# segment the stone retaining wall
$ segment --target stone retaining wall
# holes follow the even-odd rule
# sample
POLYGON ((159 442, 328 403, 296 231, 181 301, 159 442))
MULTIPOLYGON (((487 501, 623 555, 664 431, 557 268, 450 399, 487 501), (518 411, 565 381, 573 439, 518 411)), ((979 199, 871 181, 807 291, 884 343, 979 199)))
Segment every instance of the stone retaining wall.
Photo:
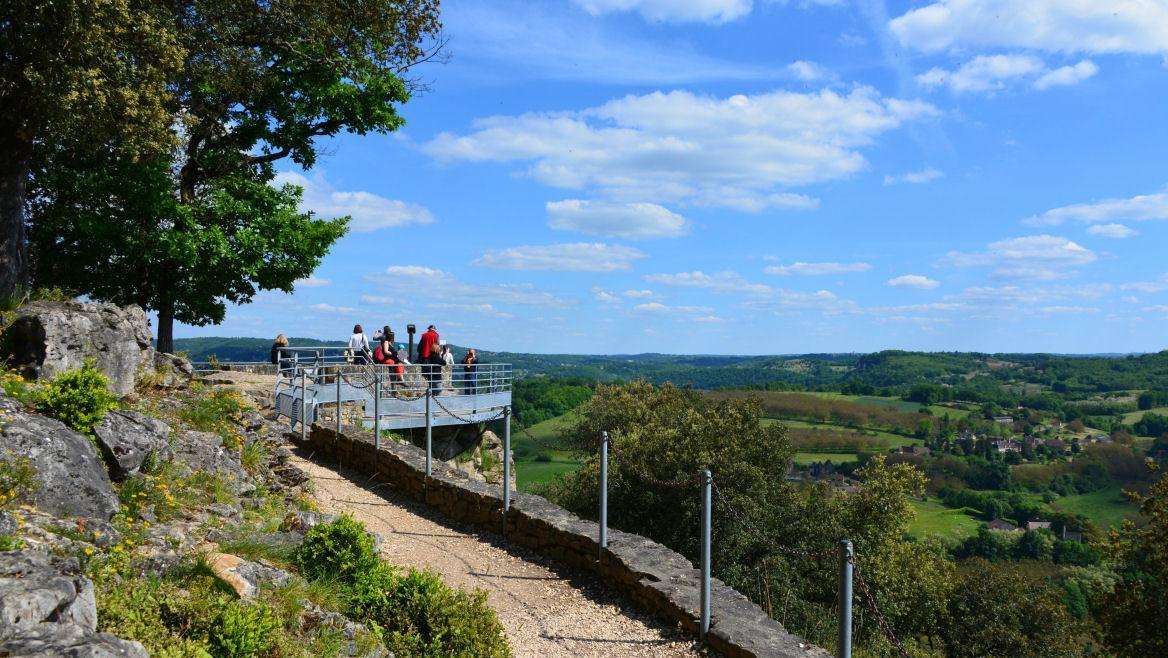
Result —
MULTIPOLYGON (((598 523, 582 519, 538 496, 513 492, 511 509, 506 518, 505 538, 570 566, 598 574, 604 581, 642 609, 655 614, 697 635, 700 574, 685 557, 642 536, 609 529, 607 550, 599 556, 598 523)), ((325 460, 368 475, 413 499, 428 505, 447 517, 494 533, 503 528, 501 488, 474 481, 435 459, 432 478, 425 477, 425 452, 412 445, 387 442, 377 451, 368 432, 354 438, 314 424, 305 448, 325 460)), ((828 658, 829 653, 788 632, 740 593, 715 578, 712 582, 712 621, 707 643, 714 650, 731 658, 760 656, 828 658)))

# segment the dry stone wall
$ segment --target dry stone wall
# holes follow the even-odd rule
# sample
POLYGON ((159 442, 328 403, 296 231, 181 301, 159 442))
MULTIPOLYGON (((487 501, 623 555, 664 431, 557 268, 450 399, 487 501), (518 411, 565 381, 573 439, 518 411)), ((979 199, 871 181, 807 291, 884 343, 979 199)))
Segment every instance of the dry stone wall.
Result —
MULTIPOLYGON (((610 529, 608 549, 600 556, 597 524, 574 515, 539 496, 515 492, 504 530, 507 540, 581 570, 594 572, 637 606, 697 634, 700 574, 684 556, 644 537, 610 529)), ((425 475, 425 452, 409 444, 387 443, 376 449, 369 433, 337 434, 332 429, 314 424, 304 448, 325 460, 362 473, 440 512, 448 518, 494 532, 504 529, 501 488, 470 479, 464 474, 435 460, 432 478, 425 475)), ((827 652, 790 633, 739 592, 715 579, 712 584, 712 620, 708 643, 712 649, 728 657, 829 657, 827 652)))

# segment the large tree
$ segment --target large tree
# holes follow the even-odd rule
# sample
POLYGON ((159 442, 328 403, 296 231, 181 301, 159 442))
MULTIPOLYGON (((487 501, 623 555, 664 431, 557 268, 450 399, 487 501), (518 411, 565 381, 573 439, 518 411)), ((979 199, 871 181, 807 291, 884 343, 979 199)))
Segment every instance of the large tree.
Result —
POLYGON ((114 138, 130 156, 171 147, 168 82, 181 67, 182 55, 168 14, 150 0, 0 0, 0 299, 9 302, 20 299, 26 285, 27 263, 24 213, 27 183, 38 143, 67 140, 92 145, 114 138))
MULTIPOLYGON (((147 164, 130 161, 115 147, 108 153, 53 153, 38 176, 39 207, 56 210, 45 229, 34 228, 39 246, 56 248, 85 234, 80 213, 67 213, 58 180, 84 181, 96 162, 125 164, 131 183, 112 207, 114 226, 134 226, 168 248, 140 250, 132 238, 114 230, 98 230, 111 240, 75 250, 92 258, 72 266, 108 265, 105 254, 130 261, 113 269, 132 278, 100 283, 93 277, 71 277, 72 290, 101 299, 125 299, 117 285, 133 283, 136 298, 158 312, 158 348, 173 349, 173 320, 204 322, 220 319, 222 299, 247 301, 256 289, 289 289, 294 279, 310 271, 339 234, 321 225, 300 235, 296 245, 287 240, 309 225, 296 223, 296 216, 261 188, 271 179, 273 163, 286 158, 306 169, 316 164, 317 138, 346 133, 392 132, 404 123, 396 108, 409 99, 412 85, 405 71, 438 51, 438 0, 173 0, 163 3, 185 56, 180 72, 170 80, 170 110, 179 146, 172 155, 147 164), (283 241, 252 252, 253 262, 238 261, 239 267, 212 272, 233 243, 220 241, 206 228, 227 222, 283 241), (159 194, 163 179, 171 181, 171 195, 159 194), (63 177, 53 171, 58 165, 75 168, 63 177), (216 286, 202 285, 204 278, 214 275, 216 286)), ((110 193, 104 183, 81 189, 71 190, 82 207, 100 208, 110 193)), ((39 256, 42 264, 56 256, 48 250, 39 256)))

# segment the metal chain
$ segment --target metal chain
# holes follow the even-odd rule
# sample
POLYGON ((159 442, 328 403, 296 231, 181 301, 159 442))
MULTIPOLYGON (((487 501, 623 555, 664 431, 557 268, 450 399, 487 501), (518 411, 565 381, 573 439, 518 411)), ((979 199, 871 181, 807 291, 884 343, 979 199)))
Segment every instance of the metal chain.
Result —
POLYGON ((438 395, 431 395, 431 397, 438 406, 449 415, 454 418, 465 424, 486 423, 492 422, 496 420, 504 418, 509 410, 505 407, 496 415, 490 418, 479 420, 474 420, 466 418, 454 412, 441 403, 438 395))
POLYGON ((745 517, 739 510, 732 506, 724 493, 717 485, 715 481, 712 485, 716 500, 720 502, 727 513, 750 535, 773 550, 786 556, 804 560, 819 561, 835 557, 836 553, 832 550, 816 551, 810 551, 795 549, 775 543, 773 539, 761 535, 755 527, 745 517))
POLYGON ((895 634, 880 610, 872 593, 862 575, 860 567, 853 555, 849 560, 853 567, 855 581, 859 587, 863 599, 875 617, 882 632, 893 645, 902 658, 910 658, 909 654, 895 634))

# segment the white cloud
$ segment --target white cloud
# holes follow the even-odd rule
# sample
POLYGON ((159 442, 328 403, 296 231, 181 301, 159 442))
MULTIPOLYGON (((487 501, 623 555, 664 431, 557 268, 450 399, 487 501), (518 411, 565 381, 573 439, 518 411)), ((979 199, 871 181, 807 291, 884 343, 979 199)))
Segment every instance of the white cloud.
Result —
POLYGON ((365 304, 376 305, 381 305, 383 306, 392 304, 396 301, 394 298, 387 296, 362 294, 360 297, 361 302, 365 304))
POLYGON ((1145 307, 1142 309, 1144 312, 1161 313, 1168 313, 1168 305, 1154 305, 1152 306, 1145 307))
POLYGON ((687 314, 704 313, 708 314, 713 312, 712 308, 701 306, 674 306, 668 305, 658 302, 649 302, 636 305, 632 308, 637 311, 656 313, 674 313, 687 314))
POLYGON ((607 85, 676 85, 713 81, 777 80, 790 77, 783 67, 724 60, 701 53, 685 42, 647 37, 642 31, 626 29, 610 21, 597 21, 579 11, 564 11, 559 3, 506 0, 463 1, 443 6, 443 22, 455 39, 459 54, 450 67, 469 74, 480 84, 512 84, 519 75, 526 79, 598 82, 607 85), (507 77, 497 74, 501 68, 508 70, 507 77))
POLYGON ((1012 278, 1030 278, 1044 280, 1063 278, 1075 267, 1090 263, 1098 259, 1094 252, 1066 238, 1044 234, 1002 240, 990 244, 987 251, 975 253, 950 252, 943 261, 954 266, 991 266, 996 276, 1012 278))
POLYGON ((313 276, 310 276, 306 278, 296 280, 293 284, 294 288, 309 288, 326 287, 332 284, 332 280, 325 278, 321 278, 313 276))
POLYGON ((337 306, 325 303, 319 303, 308 307, 311 309, 322 313, 333 314, 344 314, 348 315, 358 313, 357 309, 345 306, 337 306))
POLYGON ((893 287, 907 287, 921 289, 925 290, 937 288, 940 284, 939 282, 926 276, 914 274, 906 274, 889 279, 886 284, 893 287))
POLYGON ((1094 307, 1059 305, 1041 307, 1039 312, 1050 314, 1083 314, 1096 313, 1100 312, 1100 308, 1094 307))
POLYGON ((1109 223, 1107 224, 1098 224, 1090 226, 1087 230, 1089 234, 1118 239, 1122 239, 1134 236, 1139 233, 1126 225, 1115 223, 1109 223))
POLYGON ((1008 81, 1035 75, 1045 70, 1043 62, 1038 58, 1027 55, 985 55, 976 57, 952 71, 937 67, 915 77, 918 83, 927 87, 945 86, 956 93, 993 91, 1003 89, 1008 81))
POLYGON ((1065 66, 1049 71, 1035 81, 1034 87, 1039 90, 1043 90, 1057 86, 1071 86, 1090 78, 1098 73, 1098 66, 1089 60, 1084 60, 1072 66, 1065 66))
POLYGON ((974 47, 1026 48, 1061 53, 1125 53, 1158 54, 1168 53, 1168 4, 1157 0, 939 0, 925 6, 913 9, 889 22, 889 28, 902 45, 928 52, 974 47))
POLYGON ((776 92, 718 98, 679 91, 632 95, 577 112, 538 113, 477 119, 467 135, 443 133, 424 146, 425 152, 442 161, 526 163, 525 174, 552 187, 591 190, 617 201, 680 202, 756 211, 768 208, 811 208, 818 201, 781 188, 842 179, 867 167, 862 151, 881 134, 912 121, 938 114, 930 104, 883 97, 871 88, 861 87, 844 94, 828 89, 810 93, 776 92))
POLYGON ((831 77, 831 73, 819 65, 813 62, 803 60, 799 60, 789 64, 786 68, 789 73, 798 80, 806 82, 810 82, 827 79, 831 77))
MULTIPOLYGON (((513 314, 501 311, 495 308, 494 304, 486 303, 451 303, 440 302, 428 304, 428 307, 434 309, 467 313, 484 315, 492 317, 507 319, 514 318, 513 314)), ((451 326, 454 323, 444 323, 451 326)))
POLYGON ((1149 281, 1141 281, 1125 283, 1120 285, 1120 290, 1133 290, 1145 293, 1156 293, 1168 290, 1168 273, 1155 280, 1149 281))
POLYGON ((350 216, 349 230, 358 233, 371 232, 381 229, 433 223, 434 218, 430 211, 421 205, 390 199, 365 191, 337 191, 319 173, 310 179, 298 172, 281 172, 276 175, 273 184, 293 184, 303 188, 301 210, 310 211, 323 218, 350 216))
POLYGON ((385 273, 391 275, 410 277, 443 277, 447 275, 443 270, 417 265, 394 265, 386 268, 385 273))
POLYGON ((647 289, 637 290, 633 290, 626 290, 623 294, 627 297, 636 299, 643 298, 648 298, 653 296, 653 292, 647 289))
POLYGON ((765 299, 754 300, 745 302, 744 307, 785 315, 805 311, 817 311, 829 315, 835 315, 860 312, 860 308, 855 302, 840 298, 832 292, 825 290, 819 290, 812 293, 782 289, 776 289, 773 294, 765 299))
POLYGON ((728 22, 749 14, 752 9, 752 0, 572 0, 592 15, 598 15, 615 12, 635 11, 649 21, 677 23, 688 22, 698 22, 719 24, 728 22))
POLYGON ((540 290, 529 284, 485 284, 465 282, 446 272, 418 266, 394 266, 383 272, 364 276, 365 281, 382 294, 369 297, 369 303, 389 303, 398 300, 419 300, 419 291, 424 291, 424 300, 449 304, 474 305, 479 304, 490 304, 494 306, 529 306, 562 308, 572 306, 575 302, 540 290))
POLYGON ((696 322, 705 323, 722 323, 727 321, 723 318, 718 316, 712 315, 706 315, 692 318, 692 321, 696 322))
POLYGON ((873 266, 864 262, 843 263, 833 262, 798 262, 788 265, 767 266, 764 271, 769 274, 786 276, 791 275, 813 276, 830 275, 864 272, 871 270, 873 266))
POLYGON ((593 296, 597 301, 608 304, 619 303, 621 299, 616 295, 598 286, 591 287, 591 289, 593 296))
POLYGON ((547 245, 527 245, 487 251, 473 263, 479 266, 499 269, 595 272, 608 272, 629 270, 633 261, 646 256, 642 251, 630 247, 600 243, 562 243, 547 245))
POLYGON ((758 294, 766 294, 771 292, 772 288, 766 285, 748 282, 738 272, 726 271, 710 274, 695 270, 690 272, 683 272, 672 274, 654 274, 644 276, 646 280, 668 286, 700 288, 720 292, 758 294))
POLYGON ((883 182, 885 186, 904 183, 911 184, 924 184, 944 177, 945 174, 941 171, 930 167, 918 171, 910 172, 898 175, 885 175, 883 182))
POLYGON ((621 203, 604 201, 565 200, 547 203, 546 208, 549 218, 548 227, 559 230, 569 230, 594 235, 632 240, 679 237, 688 233, 689 225, 685 218, 659 205, 651 203, 621 203))
POLYGON ((1023 223, 1035 226, 1052 226, 1071 221, 1089 224, 1126 220, 1131 221, 1168 220, 1168 191, 1145 195, 1139 195, 1124 199, 1114 198, 1095 202, 1070 205, 1052 209, 1041 214, 1024 219, 1023 223))

